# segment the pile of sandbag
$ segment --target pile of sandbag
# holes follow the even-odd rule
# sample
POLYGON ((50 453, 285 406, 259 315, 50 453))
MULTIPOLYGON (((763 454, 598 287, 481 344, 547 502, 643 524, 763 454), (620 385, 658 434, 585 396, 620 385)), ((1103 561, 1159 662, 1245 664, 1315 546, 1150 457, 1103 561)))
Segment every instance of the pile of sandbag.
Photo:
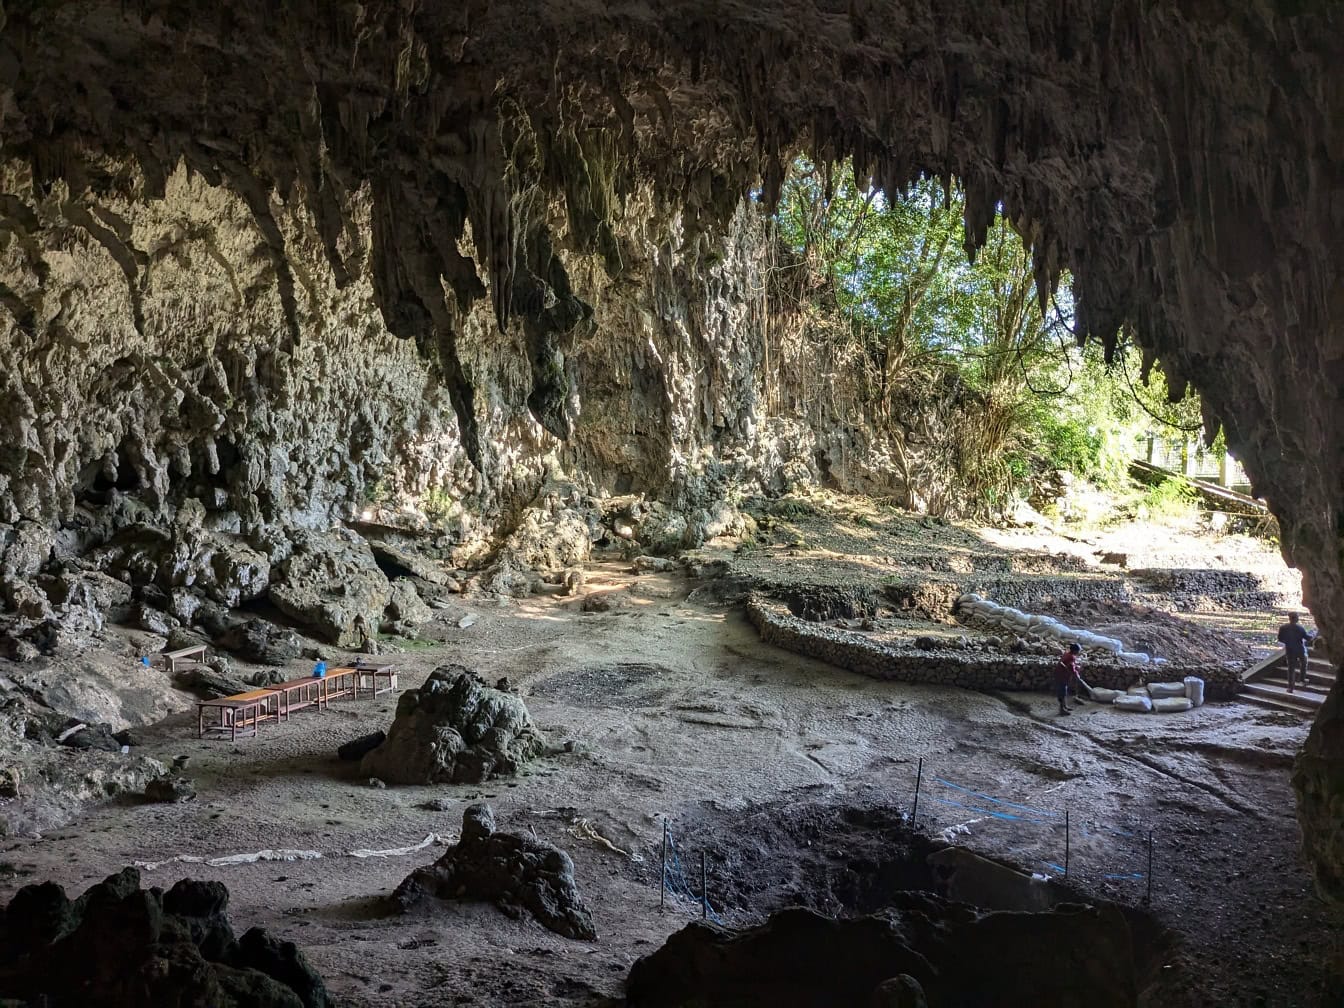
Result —
POLYGON ((1191 676, 1180 682, 1164 682, 1133 686, 1124 692, 1094 687, 1089 691, 1095 701, 1114 704, 1119 709, 1141 712, 1185 712, 1204 703, 1204 679, 1191 676))
POLYGON ((1057 641, 1063 645, 1076 642, 1087 652, 1109 655, 1128 664, 1146 665, 1155 660, 1145 653, 1123 651, 1123 641, 1067 626, 1052 617, 1026 613, 1014 608, 997 604, 974 593, 967 593, 958 598, 956 612, 966 621, 986 629, 999 629, 1022 635, 1032 635, 1057 641))

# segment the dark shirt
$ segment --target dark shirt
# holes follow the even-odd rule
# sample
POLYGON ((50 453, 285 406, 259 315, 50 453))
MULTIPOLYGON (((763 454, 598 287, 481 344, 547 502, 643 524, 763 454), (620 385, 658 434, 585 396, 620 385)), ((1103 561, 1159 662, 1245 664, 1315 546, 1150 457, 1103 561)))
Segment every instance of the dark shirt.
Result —
POLYGON ((1307 645, 1313 636, 1300 624, 1289 623, 1281 626, 1278 632, 1278 641, 1284 645, 1286 653, 1296 656, 1305 656, 1307 652, 1307 645))
POLYGON ((1056 685, 1069 685, 1077 676, 1077 668, 1078 656, 1071 652, 1064 652, 1055 668, 1055 679, 1056 685))

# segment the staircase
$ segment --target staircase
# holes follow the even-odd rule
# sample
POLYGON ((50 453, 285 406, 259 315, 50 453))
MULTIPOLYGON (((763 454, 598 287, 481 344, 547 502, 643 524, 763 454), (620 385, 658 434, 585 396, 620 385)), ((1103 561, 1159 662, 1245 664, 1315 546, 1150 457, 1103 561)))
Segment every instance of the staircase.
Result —
POLYGON ((1314 717, 1334 683, 1337 675, 1334 665, 1325 659, 1309 656, 1306 682, 1297 682, 1293 693, 1287 692, 1287 654, 1281 650, 1243 673, 1239 699, 1251 704, 1275 710, 1292 712, 1307 718, 1314 717))

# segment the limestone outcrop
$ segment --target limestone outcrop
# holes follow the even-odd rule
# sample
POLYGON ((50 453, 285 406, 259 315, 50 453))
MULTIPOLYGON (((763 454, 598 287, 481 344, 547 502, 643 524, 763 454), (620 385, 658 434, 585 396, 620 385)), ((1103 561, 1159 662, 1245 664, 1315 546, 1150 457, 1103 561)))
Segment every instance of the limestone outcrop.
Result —
POLYGON ((236 939, 227 917, 228 891, 221 883, 181 880, 168 890, 141 890, 139 872, 125 868, 71 901, 55 883, 26 886, 15 895, 0 918, 0 998, 59 1006, 95 1004, 123 1005, 204 1004, 225 1008, 324 1008, 330 1004, 323 981, 294 945, 255 927, 236 939))
POLYGON ((401 883, 392 898, 404 912, 431 898, 490 902, 510 916, 519 917, 526 913, 551 930, 570 938, 592 940, 597 937, 591 914, 578 893, 573 864, 566 852, 533 837, 497 831, 493 812, 488 805, 476 804, 465 809, 460 840, 431 865, 416 870, 401 883))
POLYGON ((359 774, 395 784, 473 783, 495 776, 517 773, 518 767, 542 753, 544 746, 521 699, 516 694, 493 688, 461 665, 447 665, 435 670, 418 690, 404 691, 398 703, 395 719, 383 743, 363 757, 359 774))
POLYGON ((287 545, 293 550, 277 563, 275 580, 268 592, 268 599, 288 616, 309 628, 323 640, 338 647, 359 647, 379 626, 394 592, 365 541, 347 528, 320 535, 304 532, 293 533, 287 545))

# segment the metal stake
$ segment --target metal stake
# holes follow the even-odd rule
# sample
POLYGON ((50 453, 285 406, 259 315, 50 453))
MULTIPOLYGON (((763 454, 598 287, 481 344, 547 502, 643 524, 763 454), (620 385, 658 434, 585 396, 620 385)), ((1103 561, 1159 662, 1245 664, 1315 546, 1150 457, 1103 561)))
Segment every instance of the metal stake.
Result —
POLYGON ((666 881, 668 838, 668 825, 665 819, 663 825, 663 834, 661 850, 660 893, 660 909, 665 906, 666 881))
POLYGON ((707 884, 707 866, 706 854, 703 849, 700 856, 701 860, 702 888, 702 919, 707 918, 708 914, 709 902, 707 884))
POLYGON ((911 813, 911 824, 914 825, 917 815, 918 803, 922 777, 922 757, 919 757, 917 767, 917 777, 911 813))
POLYGON ((1064 870, 1064 877, 1067 878, 1069 869, 1070 853, 1070 816, 1068 808, 1066 806, 1065 815, 1065 839, 1064 870))

